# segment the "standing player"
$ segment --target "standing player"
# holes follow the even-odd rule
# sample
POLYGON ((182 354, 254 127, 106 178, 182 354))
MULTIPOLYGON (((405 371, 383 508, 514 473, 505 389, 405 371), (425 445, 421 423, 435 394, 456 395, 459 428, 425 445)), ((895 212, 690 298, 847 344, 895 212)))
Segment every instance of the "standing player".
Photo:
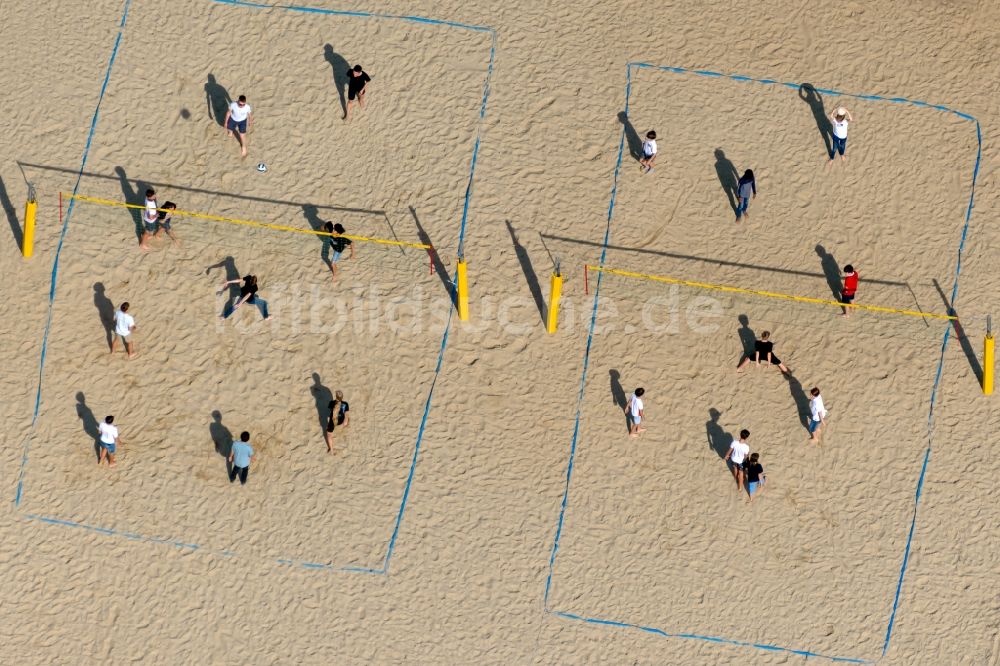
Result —
POLYGON ((245 95, 240 95, 237 101, 231 103, 225 117, 224 124, 226 128, 228 136, 232 137, 236 131, 241 147, 241 156, 247 157, 247 134, 252 125, 252 109, 247 103, 245 95))
POLYGON ((838 107, 830 117, 832 121, 832 145, 828 165, 833 164, 836 153, 839 153, 842 161, 846 162, 846 155, 845 155, 849 123, 853 122, 853 118, 848 110, 844 107, 838 107))
POLYGON ((113 425, 114 417, 110 415, 98 427, 100 439, 100 454, 98 462, 99 466, 107 458, 110 467, 116 466, 116 450, 117 446, 120 442, 118 428, 113 425))
POLYGON ((844 267, 844 285, 841 292, 841 303, 843 303, 841 316, 849 317, 851 308, 849 306, 854 300, 858 286, 859 280, 859 275, 854 269, 853 265, 849 264, 844 267))
POLYGON ((640 433, 647 429, 640 426, 644 417, 644 404, 642 398, 645 389, 640 387, 636 389, 632 396, 631 395, 626 406, 626 412, 630 421, 630 427, 629 436, 636 438, 640 436, 640 433))
POLYGON ((746 441, 750 435, 749 430, 744 429, 740 431, 739 438, 733 440, 727 453, 724 460, 731 463, 731 471, 736 481, 738 490, 742 491, 744 487, 744 462, 751 451, 749 445, 746 441))
POLYGON ((646 135, 646 139, 642 145, 643 157, 639 160, 641 167, 645 167, 645 174, 653 170, 657 153, 656 132, 651 130, 646 135))
POLYGON ((349 259, 353 259, 354 255, 354 247, 351 239, 344 236, 346 232, 345 228, 339 223, 335 223, 327 222, 324 226, 324 230, 331 235, 326 240, 326 247, 324 247, 324 258, 328 250, 331 251, 329 258, 325 260, 332 273, 332 278, 336 280, 337 270, 336 265, 345 250, 349 250, 349 259))
POLYGON ((344 117, 345 121, 349 121, 352 106, 356 98, 361 109, 364 109, 364 100, 367 89, 367 84, 371 80, 368 74, 364 72, 361 65, 357 64, 352 69, 347 72, 348 82, 348 98, 347 105, 344 117))
POLYGON ((144 204, 142 215, 143 228, 140 241, 140 250, 145 251, 149 250, 148 240, 153 234, 157 232, 157 224, 158 218, 156 194, 154 189, 150 188, 146 190, 144 204))
POLYGON ((129 359, 133 358, 136 354, 131 336, 136 327, 134 318, 128 314, 130 303, 124 302, 114 316, 114 335, 111 346, 111 354, 114 354, 119 337, 122 340, 129 359))

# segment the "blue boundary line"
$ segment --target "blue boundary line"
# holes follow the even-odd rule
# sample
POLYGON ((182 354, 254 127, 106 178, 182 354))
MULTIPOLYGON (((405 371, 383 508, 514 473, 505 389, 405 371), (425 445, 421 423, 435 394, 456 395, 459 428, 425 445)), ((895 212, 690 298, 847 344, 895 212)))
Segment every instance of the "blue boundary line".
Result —
MULTIPOLYGON (((563 529, 579 434, 582 406, 598 309, 603 272, 599 272, 596 283, 590 327, 583 359, 583 365, 563 496, 551 552, 543 599, 543 611, 561 618, 593 624, 638 630, 670 638, 681 638, 824 659, 835 662, 858 663, 874 663, 873 660, 826 655, 805 650, 690 633, 670 633, 653 627, 607 619, 588 617, 551 609, 549 603, 555 564, 563 529)), ((932 389, 928 419, 928 445, 925 451, 915 494, 911 521, 885 638, 880 657, 885 655, 890 643, 916 527, 918 508, 930 458, 932 444, 934 407, 943 370, 944 356, 950 336, 951 327, 947 327, 943 338, 940 357, 932 389)), ((831 89, 815 88, 821 94, 877 101, 884 101, 940 110, 976 124, 977 152, 968 205, 959 245, 951 301, 952 310, 957 297, 962 258, 970 226, 977 180, 981 164, 982 136, 979 121, 974 117, 947 107, 901 97, 847 93, 831 89)), ((690 74, 799 89, 801 84, 717 72, 630 62, 627 66, 625 108, 626 117, 630 106, 632 69, 650 69, 681 74, 690 74)), ((604 266, 610 238, 610 232, 625 144, 625 130, 623 126, 619 146, 599 266, 604 266)))
MULTIPOLYGON (((40 356, 36 395, 31 424, 31 430, 25 440, 19 472, 15 501, 15 508, 19 507, 23 498, 25 469, 27 464, 31 439, 36 425, 41 400, 42 382, 48 339, 52 321, 52 308, 55 297, 59 260, 68 228, 69 220, 76 200, 74 196, 70 200, 60 233, 51 273, 48 309, 40 356)), ((100 109, 110 78, 113 66, 117 56, 132 0, 126 0, 120 20, 113 48, 110 56, 89 130, 81 163, 73 189, 73 195, 77 194, 94 136, 100 109)))
MULTIPOLYGON (((290 5, 270 5, 237 0, 210 0, 218 4, 264 9, 277 9, 338 16, 401 20, 430 25, 439 25, 488 33, 491 37, 490 53, 467 184, 465 189, 458 244, 459 257, 463 256, 469 209, 473 190, 473 185, 495 61, 497 34, 494 28, 414 16, 339 10, 290 5)), ((409 498, 434 392, 442 367, 454 312, 456 284, 452 281, 449 313, 442 338, 434 374, 426 400, 399 508, 381 568, 354 566, 339 567, 328 564, 282 558, 275 560, 279 565, 299 567, 312 570, 387 575, 409 498)), ((48 311, 39 364, 38 384, 30 433, 24 443, 14 507, 20 508, 24 493, 24 479, 30 445, 39 412, 45 358, 54 302, 59 259, 76 199, 71 197, 64 219, 52 269, 48 311)), ((184 549, 208 551, 197 544, 97 526, 75 521, 34 514, 23 514, 25 518, 47 524, 78 528, 106 535, 153 543, 173 545, 184 549)), ((92 120, 81 164, 72 193, 77 194, 96 128, 100 109, 124 32, 128 13, 132 0, 126 0, 118 31, 92 120)), ((220 550, 216 554, 232 558, 238 554, 229 550, 220 550)))

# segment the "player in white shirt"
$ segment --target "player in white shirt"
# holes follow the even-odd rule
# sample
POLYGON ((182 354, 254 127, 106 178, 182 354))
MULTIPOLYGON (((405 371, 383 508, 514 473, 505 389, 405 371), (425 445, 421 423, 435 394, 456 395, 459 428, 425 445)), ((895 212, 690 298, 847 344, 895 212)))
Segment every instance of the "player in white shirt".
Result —
POLYGON ((646 133, 646 140, 642 142, 642 159, 639 160, 639 164, 646 167, 646 174, 653 170, 653 167, 656 163, 656 132, 651 130, 646 133))
POLYGON ((112 340, 111 353, 114 354, 118 339, 122 339, 129 358, 133 358, 136 354, 131 336, 136 327, 134 318, 131 315, 127 314, 130 306, 128 302, 124 302, 114 316, 114 336, 112 340))
POLYGON ((630 397, 626 406, 626 413, 631 424, 629 433, 630 437, 639 437, 640 433, 647 429, 640 425, 644 417, 644 404, 642 398, 644 392, 644 388, 637 388, 634 393, 630 397))
POLYGON ((825 426, 825 420, 828 413, 826 409, 819 389, 814 387, 810 392, 811 398, 809 403, 810 409, 810 421, 809 425, 810 441, 819 442, 819 431, 822 426, 825 426))
POLYGON ((731 470, 737 484, 738 491, 742 492, 744 483, 744 462, 750 453, 750 449, 749 445, 746 441, 750 435, 749 429, 742 429, 739 435, 739 439, 734 439, 732 442, 724 460, 731 463, 731 470))
POLYGON ((117 446, 120 442, 118 428, 113 425, 114 417, 109 415, 105 419, 105 421, 98 426, 100 440, 99 445, 100 451, 98 463, 99 465, 107 458, 111 467, 116 465, 115 459, 117 446))
POLYGON ((830 153, 830 159, 828 164, 832 164, 838 152, 842 160, 846 162, 846 155, 845 155, 849 123, 853 122, 853 118, 848 110, 844 107, 839 107, 830 116, 832 123, 832 145, 830 153))
POLYGON ((247 134, 252 125, 253 120, 251 106, 247 104, 245 95, 240 95, 237 101, 231 103, 225 117, 224 124, 228 136, 232 137, 236 131, 241 147, 241 156, 247 157, 247 134))
POLYGON ((140 250, 145 251, 149 250, 148 240, 157 230, 158 213, 157 208, 158 208, 155 191, 150 187, 145 194, 144 208, 142 212, 142 221, 143 227, 140 242, 140 250))

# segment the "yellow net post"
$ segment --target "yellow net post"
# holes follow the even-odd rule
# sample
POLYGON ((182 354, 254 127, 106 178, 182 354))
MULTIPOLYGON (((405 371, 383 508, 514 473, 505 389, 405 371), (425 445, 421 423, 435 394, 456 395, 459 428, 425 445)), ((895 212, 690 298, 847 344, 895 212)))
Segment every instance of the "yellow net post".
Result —
POLYGON ((555 271, 551 277, 550 296, 550 300, 547 312, 547 324, 546 328, 547 332, 551 334, 557 332, 559 307, 563 279, 560 273, 557 265, 555 271))
POLYGON ((982 388, 984 395, 991 395, 993 391, 994 381, 995 351, 995 340, 991 328, 991 318, 988 318, 987 332, 984 341, 984 360, 983 369, 982 388))
POLYGON ((24 258, 30 258, 33 254, 33 243, 37 205, 34 188, 29 183, 29 191, 25 209, 24 227, 22 241, 22 253, 24 258))
POLYGON ((464 321, 468 320, 469 315, 468 292, 467 264, 464 258, 459 258, 457 265, 457 307, 459 320, 464 321))

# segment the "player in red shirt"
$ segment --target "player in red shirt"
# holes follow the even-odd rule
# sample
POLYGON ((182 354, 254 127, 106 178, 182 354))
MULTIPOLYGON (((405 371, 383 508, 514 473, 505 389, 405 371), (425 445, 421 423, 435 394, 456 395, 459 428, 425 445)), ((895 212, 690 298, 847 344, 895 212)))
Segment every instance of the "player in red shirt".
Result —
MULTIPOLYGON (((855 297, 859 280, 859 275, 854 269, 853 265, 847 264, 844 269, 844 284, 841 293, 841 303, 846 304, 852 303, 855 297)), ((851 308, 845 305, 843 308, 842 316, 849 317, 851 308)))

